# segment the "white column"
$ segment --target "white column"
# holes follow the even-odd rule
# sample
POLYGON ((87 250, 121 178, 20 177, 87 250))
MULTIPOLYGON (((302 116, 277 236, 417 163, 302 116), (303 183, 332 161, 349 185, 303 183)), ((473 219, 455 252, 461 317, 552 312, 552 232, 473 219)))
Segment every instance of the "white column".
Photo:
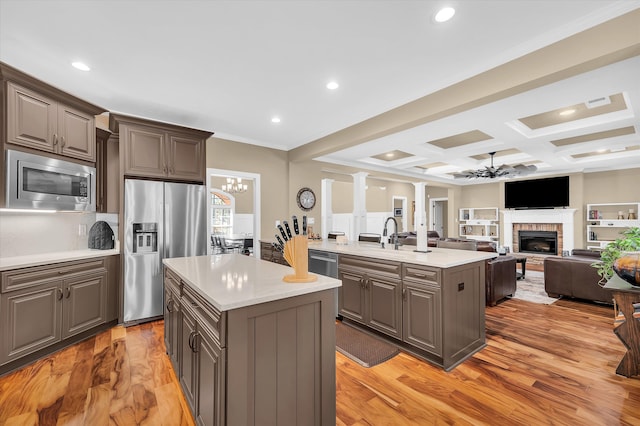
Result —
POLYGON ((326 239, 328 232, 332 231, 333 223, 332 200, 332 185, 334 181, 333 179, 322 179, 321 182, 321 230, 317 230, 315 224, 312 225, 315 233, 320 233, 326 239))
POLYGON ((366 178, 369 174, 365 172, 359 172, 352 175, 353 179, 353 198, 354 202, 353 219, 354 221, 352 229, 352 235, 348 237, 351 240, 357 240, 359 233, 367 232, 366 225, 366 217, 367 213, 366 206, 366 178))
POLYGON ((415 205, 414 226, 417 236, 417 245, 416 249, 419 251, 427 251, 428 244, 427 235, 427 221, 425 197, 426 182, 414 183, 415 189, 415 205))

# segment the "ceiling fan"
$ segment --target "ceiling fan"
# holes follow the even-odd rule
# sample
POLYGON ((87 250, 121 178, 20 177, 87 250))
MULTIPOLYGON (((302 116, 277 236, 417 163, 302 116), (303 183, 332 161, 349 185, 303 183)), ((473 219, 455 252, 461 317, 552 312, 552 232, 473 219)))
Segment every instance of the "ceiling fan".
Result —
POLYGON ((505 165, 496 168, 493 163, 493 159, 496 152, 490 152, 489 154, 491 158, 491 164, 482 169, 474 170, 468 170, 453 174, 454 178, 459 179, 463 178, 468 179, 483 178, 487 178, 491 179, 503 177, 514 177, 529 174, 535 172, 538 168, 534 165, 530 165, 518 164, 513 166, 505 165))

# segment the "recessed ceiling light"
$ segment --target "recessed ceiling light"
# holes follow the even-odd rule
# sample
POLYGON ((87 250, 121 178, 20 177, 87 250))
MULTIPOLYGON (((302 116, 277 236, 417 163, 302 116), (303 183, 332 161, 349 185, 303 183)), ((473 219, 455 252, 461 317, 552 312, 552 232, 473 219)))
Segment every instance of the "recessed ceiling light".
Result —
POLYGON ((597 152, 600 153, 604 153, 608 151, 608 149, 598 149, 597 152))
POLYGON ((387 157, 389 158, 394 157, 394 153, 390 152, 391 153, 387 153, 386 156, 387 157))
POLYGON ((437 12, 434 18, 436 22, 441 22, 439 23, 445 22, 451 19, 455 14, 455 9, 451 7, 444 7, 437 12))
POLYGON ((574 114, 577 111, 574 109, 566 109, 568 110, 561 111, 559 114, 559 115, 564 116, 566 116, 574 114))
POLYGON ((327 82, 326 88, 330 90, 334 90, 338 88, 339 86, 338 82, 332 81, 328 83, 327 82))
POLYGON ((273 117, 271 120, 272 123, 280 123, 281 121, 281 119, 280 118, 276 116, 277 117, 273 117))
POLYGON ((85 64, 82 62, 73 62, 72 65, 75 68, 82 71, 90 71, 90 67, 85 64))

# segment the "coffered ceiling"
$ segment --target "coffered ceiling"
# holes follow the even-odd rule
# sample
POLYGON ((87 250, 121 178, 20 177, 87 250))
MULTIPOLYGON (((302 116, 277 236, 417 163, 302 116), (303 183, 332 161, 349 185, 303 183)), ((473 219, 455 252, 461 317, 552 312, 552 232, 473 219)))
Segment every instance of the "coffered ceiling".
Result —
POLYGON ((51 84, 112 111, 209 130, 222 138, 290 151, 293 161, 311 158, 377 172, 391 173, 403 178, 457 184, 474 183, 452 177, 458 172, 489 165, 489 152, 495 152, 494 165, 535 165, 538 171, 532 176, 640 167, 640 49, 640 0, 575 0, 317 1, 87 0, 0 0, 0 60, 51 84), (615 51, 604 48, 621 40, 613 25, 611 40, 607 40, 606 22, 626 17, 626 37, 636 41, 615 51), (558 44, 598 28, 603 37, 559 51, 558 44), (457 8, 452 20, 438 25, 432 17, 443 4, 457 8), (447 93, 468 93, 467 101, 449 105, 447 93), (530 68, 516 72, 507 66, 526 57, 530 68), (78 59, 92 67, 90 72, 80 72, 69 66, 78 59), (482 76, 491 74, 504 87, 490 87, 482 76), (582 55, 585 72, 567 62, 582 55), (324 86, 332 80, 340 85, 333 91, 324 86), (516 82, 524 73, 539 77, 516 82))

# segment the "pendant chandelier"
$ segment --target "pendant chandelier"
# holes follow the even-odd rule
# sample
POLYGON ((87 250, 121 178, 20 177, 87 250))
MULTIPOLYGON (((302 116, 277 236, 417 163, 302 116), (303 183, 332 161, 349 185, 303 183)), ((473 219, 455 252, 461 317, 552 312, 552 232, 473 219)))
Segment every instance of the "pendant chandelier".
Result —
POLYGON ((226 178, 227 184, 223 184, 221 189, 225 192, 230 193, 241 193, 246 192, 248 188, 247 184, 242 184, 242 178, 226 178))
POLYGON ((464 179, 487 178, 491 179, 505 177, 505 178, 526 175, 535 172, 538 168, 534 165, 529 165, 519 164, 512 166, 506 165, 502 165, 499 167, 494 167, 493 159, 496 152, 490 152, 491 161, 490 166, 476 170, 468 170, 453 174, 454 178, 459 179, 464 178, 464 179))

